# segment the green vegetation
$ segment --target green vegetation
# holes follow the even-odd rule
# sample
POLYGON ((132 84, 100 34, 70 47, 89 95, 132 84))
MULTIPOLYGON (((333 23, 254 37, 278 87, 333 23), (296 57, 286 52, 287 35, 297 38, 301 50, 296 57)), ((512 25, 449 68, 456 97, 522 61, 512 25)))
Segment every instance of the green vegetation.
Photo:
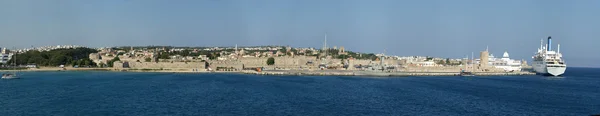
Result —
POLYGON ((95 67, 96 65, 91 59, 87 58, 83 59, 80 59, 72 62, 71 65, 74 66, 81 66, 79 67, 83 66, 86 66, 95 67))
POLYGON ((267 65, 274 65, 275 63, 275 59, 272 57, 271 57, 267 59, 267 65))
POLYGON ((106 64, 102 62, 98 64, 100 68, 104 68, 106 64))
POLYGON ((338 55, 337 58, 340 59, 346 59, 350 57, 347 55, 338 55))
POLYGON ((158 57, 160 59, 170 59, 170 55, 166 53, 160 53, 158 57))
POLYGON ((117 55, 117 57, 115 57, 109 61, 107 63, 108 67, 113 67, 114 63, 114 62, 119 61, 120 61, 120 59, 117 55))
POLYGON ((433 60, 433 57, 431 57, 427 56, 425 61, 429 61, 433 60))
POLYGON ((439 61, 435 63, 443 65, 445 64, 445 61, 443 60, 439 60, 439 61))
POLYGON ((216 58, 220 57, 220 54, 215 52, 212 53, 208 54, 207 53, 207 57, 211 60, 218 59, 216 58))
MULTIPOLYGON (((77 48, 75 49, 59 49, 48 51, 41 52, 37 51, 30 51, 23 53, 17 54, 17 64, 21 65, 26 64, 35 64, 39 66, 50 66, 71 65, 90 66, 94 67, 97 65, 88 58, 90 53, 97 53, 98 51, 94 49, 86 48, 77 48)), ((14 63, 14 58, 9 61, 9 63, 14 63)))
POLYGON ((346 51, 348 55, 349 56, 356 59, 366 59, 373 60, 377 59, 377 56, 375 54, 371 53, 367 54, 363 53, 359 53, 348 51, 346 51))
POLYGON ((144 61, 147 62, 151 62, 153 60, 150 58, 145 58, 144 61))

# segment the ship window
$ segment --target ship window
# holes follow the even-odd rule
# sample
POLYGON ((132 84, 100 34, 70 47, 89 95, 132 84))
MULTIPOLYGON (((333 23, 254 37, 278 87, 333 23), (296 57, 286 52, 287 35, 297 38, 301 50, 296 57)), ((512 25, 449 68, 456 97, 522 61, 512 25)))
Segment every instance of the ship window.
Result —
POLYGON ((547 62, 547 64, 554 64, 554 62, 547 62))

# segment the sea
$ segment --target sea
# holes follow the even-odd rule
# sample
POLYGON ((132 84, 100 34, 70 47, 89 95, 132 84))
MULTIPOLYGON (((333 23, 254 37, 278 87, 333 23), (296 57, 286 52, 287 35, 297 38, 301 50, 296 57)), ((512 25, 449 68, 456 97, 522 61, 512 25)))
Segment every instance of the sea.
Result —
POLYGON ((20 79, 0 80, 0 116, 28 116, 33 115, 46 116, 53 115, 76 116, 83 115, 90 116, 191 115, 195 116, 212 115, 249 115, 268 116, 299 115, 303 116, 312 115, 320 116, 337 115, 345 116, 364 115, 384 116, 389 115, 461 115, 554 115, 558 116, 573 115, 589 115, 600 114, 600 68, 573 68, 569 67, 563 77, 551 77, 534 75, 530 76, 494 76, 468 77, 446 76, 410 77, 366 77, 344 76, 273 76, 221 73, 207 73, 203 74, 183 73, 106 72, 97 71, 69 72, 20 72, 20 79))

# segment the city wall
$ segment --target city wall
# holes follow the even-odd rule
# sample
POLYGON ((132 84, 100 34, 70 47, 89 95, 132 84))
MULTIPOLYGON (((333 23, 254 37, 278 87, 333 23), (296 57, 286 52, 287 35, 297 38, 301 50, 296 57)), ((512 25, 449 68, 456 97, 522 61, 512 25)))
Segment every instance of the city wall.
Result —
POLYGON ((243 67, 255 67, 276 68, 288 68, 292 69, 305 68, 317 68, 321 61, 317 60, 316 57, 306 56, 297 56, 293 57, 273 57, 275 61, 274 65, 268 65, 267 63, 268 57, 261 57, 245 58, 241 58, 237 60, 245 66, 243 67))
MULTIPOLYGON (((192 69, 205 70, 205 62, 158 62, 159 63, 153 62, 127 62, 127 65, 128 63, 130 69, 192 69)), ((113 68, 118 69, 122 69, 125 67, 123 67, 125 62, 118 62, 120 61, 113 63, 113 68)))

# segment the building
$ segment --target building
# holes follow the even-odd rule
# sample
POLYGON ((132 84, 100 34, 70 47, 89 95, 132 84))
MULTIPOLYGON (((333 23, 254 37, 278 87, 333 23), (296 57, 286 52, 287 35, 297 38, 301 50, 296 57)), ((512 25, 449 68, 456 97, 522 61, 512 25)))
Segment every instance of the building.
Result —
POLYGON ((431 61, 423 61, 419 62, 413 62, 412 64, 416 66, 423 67, 430 67, 437 66, 437 64, 435 62, 431 61))
POLYGON ((338 52, 338 54, 343 55, 347 55, 347 54, 344 47, 342 46, 341 46, 338 52))
POLYGON ((0 55, 0 62, 1 64, 5 64, 9 62, 8 61, 12 58, 12 55, 14 54, 10 53, 9 52, 6 48, 2 48, 0 55))

